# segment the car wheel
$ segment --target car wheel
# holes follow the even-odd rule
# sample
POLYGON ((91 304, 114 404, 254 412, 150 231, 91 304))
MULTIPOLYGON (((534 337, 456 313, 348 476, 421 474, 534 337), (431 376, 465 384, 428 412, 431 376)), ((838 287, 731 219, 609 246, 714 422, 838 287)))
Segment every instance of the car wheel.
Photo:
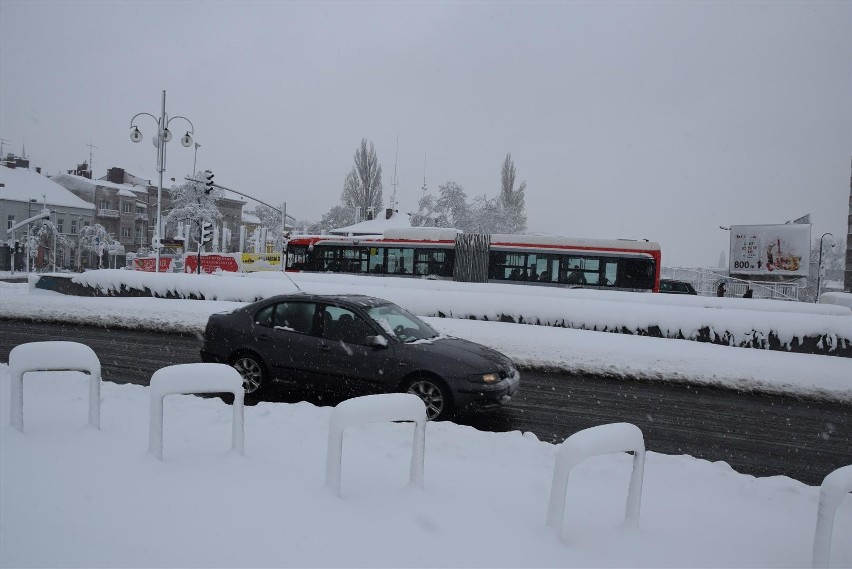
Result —
POLYGON ((426 406, 427 418, 430 420, 441 420, 451 418, 453 410, 453 403, 451 393, 444 383, 436 378, 428 377, 419 377, 407 382, 403 391, 414 394, 421 398, 426 406))
POLYGON ((257 394, 263 390, 267 384, 267 378, 266 369, 262 361, 257 355, 250 353, 243 353, 232 358, 231 362, 231 366, 235 368, 243 379, 243 385, 246 395, 257 394))

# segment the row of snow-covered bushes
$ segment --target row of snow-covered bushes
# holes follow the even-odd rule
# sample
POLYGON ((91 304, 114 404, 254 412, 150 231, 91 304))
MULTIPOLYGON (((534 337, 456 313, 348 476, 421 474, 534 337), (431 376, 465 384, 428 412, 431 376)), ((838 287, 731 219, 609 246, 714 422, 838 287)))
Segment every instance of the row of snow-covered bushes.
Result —
POLYGON ((298 290, 320 294, 364 294, 388 299, 418 315, 509 322, 708 342, 722 345, 852 357, 852 312, 847 307, 753 299, 730 299, 540 287, 523 285, 501 285, 342 275, 264 274, 253 278, 227 274, 220 275, 160 274, 115 270, 102 270, 66 277, 56 275, 39 277, 35 286, 69 294, 104 296, 144 296, 248 302, 298 290))

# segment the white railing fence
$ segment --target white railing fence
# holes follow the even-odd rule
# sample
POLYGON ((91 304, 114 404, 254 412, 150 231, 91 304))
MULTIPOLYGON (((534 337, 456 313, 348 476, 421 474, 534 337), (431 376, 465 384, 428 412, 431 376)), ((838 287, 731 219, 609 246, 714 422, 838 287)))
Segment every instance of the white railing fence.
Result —
POLYGON ((799 301, 801 292, 805 290, 806 284, 800 281, 787 282, 751 281, 730 276, 725 269, 669 267, 661 267, 661 278, 689 282, 701 296, 716 296, 719 283, 725 283, 726 297, 742 297, 748 288, 752 289, 754 298, 799 301))

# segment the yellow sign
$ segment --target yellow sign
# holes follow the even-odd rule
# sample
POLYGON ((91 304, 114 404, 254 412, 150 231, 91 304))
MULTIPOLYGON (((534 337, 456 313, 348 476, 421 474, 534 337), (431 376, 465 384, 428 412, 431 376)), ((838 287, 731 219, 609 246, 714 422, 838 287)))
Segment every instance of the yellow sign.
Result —
POLYGON ((281 268, 281 253, 258 254, 254 253, 242 253, 241 262, 243 272, 278 270, 281 268))

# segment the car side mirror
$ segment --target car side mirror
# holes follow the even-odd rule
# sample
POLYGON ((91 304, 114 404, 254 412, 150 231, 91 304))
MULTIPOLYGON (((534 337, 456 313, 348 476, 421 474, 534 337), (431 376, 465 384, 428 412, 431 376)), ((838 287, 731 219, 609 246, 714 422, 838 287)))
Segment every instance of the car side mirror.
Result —
POLYGON ((370 347, 379 348, 388 348, 388 341, 384 336, 378 335, 373 336, 368 336, 366 339, 366 345, 370 347))

